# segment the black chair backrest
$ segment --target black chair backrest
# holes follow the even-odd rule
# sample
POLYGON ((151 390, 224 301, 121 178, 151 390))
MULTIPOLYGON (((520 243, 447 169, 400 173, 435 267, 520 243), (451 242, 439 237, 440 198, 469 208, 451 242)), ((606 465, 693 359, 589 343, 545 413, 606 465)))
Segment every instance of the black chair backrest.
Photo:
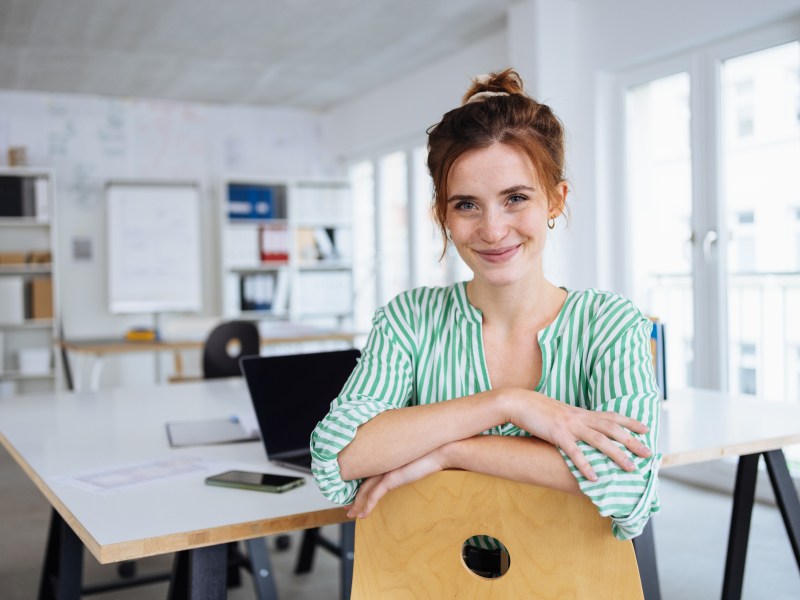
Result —
POLYGON ((260 338, 258 328, 254 323, 243 321, 231 321, 220 324, 213 329, 206 340, 203 352, 203 372, 206 379, 214 378, 240 376, 239 358, 243 356, 258 355, 260 350, 260 338))

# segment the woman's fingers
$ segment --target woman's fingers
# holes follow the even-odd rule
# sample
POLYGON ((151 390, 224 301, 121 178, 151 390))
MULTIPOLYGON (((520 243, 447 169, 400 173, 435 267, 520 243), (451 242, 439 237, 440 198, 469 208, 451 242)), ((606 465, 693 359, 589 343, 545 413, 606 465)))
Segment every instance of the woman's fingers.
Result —
POLYGON ((578 445, 577 441, 582 441, 601 452, 621 468, 629 472, 635 470, 635 465, 627 451, 637 456, 645 458, 652 455, 652 451, 632 433, 646 433, 650 428, 636 420, 613 412, 596 412, 578 408, 570 407, 570 414, 560 422, 555 435, 557 444, 569 457, 584 477, 591 481, 597 481, 597 475, 578 445))
POLYGON ((370 506, 370 511, 378 500, 371 501, 371 496, 374 489, 382 482, 384 475, 377 475, 365 479, 360 485, 353 503, 347 513, 348 518, 360 517, 369 504, 370 506))
POLYGON ((370 477, 362 481, 353 503, 347 513, 348 518, 364 518, 368 516, 380 500, 388 491, 417 480, 444 468, 440 452, 434 451, 406 465, 381 475, 370 477))
MULTIPOLYGON (((605 427, 597 427, 597 429, 608 438, 621 444, 632 453, 644 458, 649 457, 653 451, 640 440, 631 434, 631 430, 621 423, 617 422, 610 423, 605 427)), ((584 441, 591 443, 589 439, 584 441)), ((635 424, 639 422, 634 420, 635 424)))
POLYGON ((591 481, 597 481, 598 477, 588 460, 579 447, 576 441, 565 441, 566 442, 557 445, 571 460, 575 466, 584 477, 591 481))

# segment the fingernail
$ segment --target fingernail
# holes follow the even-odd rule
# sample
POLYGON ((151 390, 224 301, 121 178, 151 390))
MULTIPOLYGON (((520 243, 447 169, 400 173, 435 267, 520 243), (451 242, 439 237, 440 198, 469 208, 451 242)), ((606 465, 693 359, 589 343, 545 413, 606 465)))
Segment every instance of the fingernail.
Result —
POLYGON ((631 460, 627 459, 629 460, 625 460, 624 466, 628 469, 632 469, 634 468, 634 464, 631 460))
POLYGON ((648 455, 652 454, 652 450, 649 448, 645 447, 644 450, 644 454, 648 455))
POLYGON ((355 515, 353 511, 348 511, 346 515, 349 518, 354 518, 355 515))
POLYGON ((594 471, 590 471, 589 475, 589 479, 592 481, 596 481, 598 480, 598 476, 597 475, 594 471))

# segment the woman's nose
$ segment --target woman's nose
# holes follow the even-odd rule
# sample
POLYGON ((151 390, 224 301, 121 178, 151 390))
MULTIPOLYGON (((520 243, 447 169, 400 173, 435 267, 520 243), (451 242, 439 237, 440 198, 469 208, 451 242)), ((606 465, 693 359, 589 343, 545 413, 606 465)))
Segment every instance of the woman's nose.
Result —
POLYGON ((495 243, 503 239, 508 234, 508 225, 505 216, 494 211, 487 211, 481 219, 479 235, 486 243, 495 243))

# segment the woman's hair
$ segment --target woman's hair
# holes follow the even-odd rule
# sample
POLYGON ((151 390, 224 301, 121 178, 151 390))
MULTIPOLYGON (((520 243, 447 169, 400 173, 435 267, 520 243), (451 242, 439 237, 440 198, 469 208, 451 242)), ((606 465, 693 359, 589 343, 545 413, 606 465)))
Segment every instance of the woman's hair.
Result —
POLYGON ((562 124, 547 105, 541 104, 526 94, 519 74, 513 68, 475 78, 463 98, 462 105, 446 113, 440 122, 428 128, 428 168, 434 184, 433 215, 446 243, 447 180, 454 162, 466 152, 500 143, 515 147, 530 158, 549 201, 562 203, 556 187, 564 180, 564 136, 562 124))

